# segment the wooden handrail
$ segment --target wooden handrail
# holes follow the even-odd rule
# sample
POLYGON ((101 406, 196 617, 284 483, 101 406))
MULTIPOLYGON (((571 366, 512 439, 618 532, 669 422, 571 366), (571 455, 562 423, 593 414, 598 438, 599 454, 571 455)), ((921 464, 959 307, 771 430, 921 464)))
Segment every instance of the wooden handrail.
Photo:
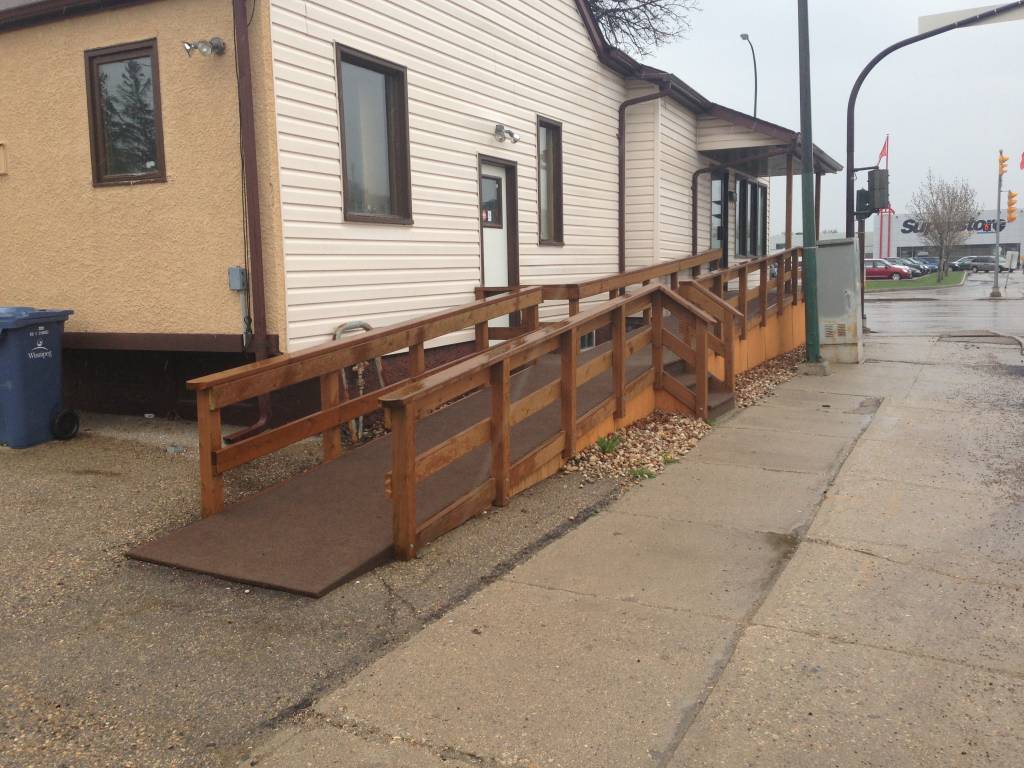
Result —
POLYGON ((716 315, 719 321, 725 322, 727 318, 738 319, 743 319, 744 315, 724 299, 709 290, 700 283, 691 279, 680 281, 679 291, 685 295, 684 291, 691 290, 697 298, 691 299, 697 305, 716 315))
MULTIPOLYGON (((403 380, 343 402, 342 370, 350 365, 409 348, 409 381, 429 374, 425 369, 424 346, 427 341, 461 330, 474 329, 477 349, 488 349, 488 321, 514 312, 522 312, 526 331, 537 328, 541 288, 517 288, 500 297, 482 300, 295 353, 290 353, 189 381, 189 385, 197 394, 197 413, 200 449, 202 512, 205 517, 224 510, 223 473, 311 436, 322 435, 325 462, 341 455, 340 425, 378 410, 381 397, 407 383, 403 380), (309 415, 224 447, 221 429, 221 409, 228 405, 315 378, 320 378, 320 409, 309 415)), ((449 362, 436 371, 454 365, 449 362)))
POLYGON ((349 339, 329 342, 302 351, 284 354, 224 371, 192 379, 187 383, 190 389, 199 391, 262 376, 273 371, 305 364, 322 362, 326 358, 331 358, 329 366, 336 369, 402 349, 416 343, 422 343, 474 325, 481 320, 491 319, 540 304, 543 298, 540 287, 520 287, 508 290, 509 295, 480 300, 397 324, 376 329, 349 339))
MULTIPOLYGON (((716 318, 683 297, 672 293, 660 285, 651 285, 639 292, 620 297, 576 315, 557 325, 547 326, 459 362, 446 369, 409 383, 381 397, 381 405, 390 405, 401 402, 408 405, 428 396, 440 389, 458 382, 473 380, 497 362, 523 356, 524 351, 543 341, 547 341, 574 330, 579 333, 589 324, 621 307, 625 307, 658 292, 667 292, 670 301, 682 307, 705 323, 712 324, 717 322, 716 318)), ((455 397, 465 393, 460 391, 455 397)))
POLYGON ((617 423, 627 417, 627 405, 646 389, 663 389, 699 417, 707 418, 711 354, 726 357, 726 380, 730 382, 733 348, 712 335, 716 317, 664 285, 654 284, 604 302, 557 325, 543 327, 402 386, 381 397, 381 404, 392 417, 392 468, 385 478, 386 493, 392 497, 394 521, 394 552, 401 559, 414 557, 419 546, 490 505, 504 506, 510 497, 537 480, 538 473, 551 472, 551 463, 564 461, 576 454, 579 440, 593 441, 593 432, 610 419, 617 423), (417 487, 419 482, 485 443, 490 443, 491 469, 488 479, 423 522, 417 519, 417 487), (490 393, 490 417, 417 454, 415 446, 418 420, 436 409, 471 392, 486 387, 490 393), (559 432, 513 464, 510 459, 510 428, 556 402, 560 401, 559 432), (510 381, 511 371, 555 351, 561 356, 559 377, 512 403, 510 381), (612 394, 583 415, 577 414, 577 390, 596 376, 611 372, 612 394), (579 365, 578 356, 580 335, 603 325, 611 327, 611 348, 579 365), (668 349, 694 369, 696 380, 693 392, 664 371, 663 349, 668 349), (638 376, 627 382, 627 358, 646 346, 651 346, 651 364, 638 376), (687 325, 686 339, 667 331, 662 321, 665 308, 687 325), (634 334, 628 334, 627 316, 641 314, 649 322, 634 334))

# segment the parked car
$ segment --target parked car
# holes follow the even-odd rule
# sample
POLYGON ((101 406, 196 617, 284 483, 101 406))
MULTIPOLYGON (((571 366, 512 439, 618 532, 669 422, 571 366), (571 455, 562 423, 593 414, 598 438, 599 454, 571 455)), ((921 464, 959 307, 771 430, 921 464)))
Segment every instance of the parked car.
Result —
POLYGON ((908 260, 920 267, 926 274, 934 272, 938 270, 937 262, 932 262, 924 258, 917 256, 908 259, 908 260))
POLYGON ((866 279, 888 279, 892 280, 911 279, 913 276, 911 271, 908 267, 898 264, 893 263, 883 259, 865 259, 865 275, 866 279))
POLYGON ((939 259, 936 257, 925 255, 919 255, 914 257, 918 262, 927 266, 931 272, 937 272, 939 268, 939 259))
POLYGON ((888 260, 894 264, 901 265, 909 269, 913 278, 921 277, 927 273, 927 269, 921 266, 911 259, 909 258, 896 258, 888 260))
MULTIPOLYGON (((995 257, 991 256, 975 256, 970 258, 969 262, 965 268, 973 272, 987 272, 995 270, 995 257)), ((1000 272, 1008 271, 1011 268, 1001 259, 998 267, 1000 272)))
POLYGON ((969 271, 971 268, 971 263, 975 257, 971 256, 963 257, 954 261, 949 264, 949 268, 953 271, 969 271))

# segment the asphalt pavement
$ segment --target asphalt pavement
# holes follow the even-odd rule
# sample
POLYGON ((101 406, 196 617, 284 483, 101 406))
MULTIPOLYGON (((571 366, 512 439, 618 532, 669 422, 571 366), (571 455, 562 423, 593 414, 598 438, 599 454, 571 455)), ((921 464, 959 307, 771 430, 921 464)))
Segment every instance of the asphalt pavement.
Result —
POLYGON ((1004 299, 991 299, 992 273, 969 274, 964 285, 948 288, 886 291, 867 295, 866 308, 866 325, 872 332, 889 335, 929 335, 984 330, 1024 337, 1024 273, 1004 273, 999 280, 1004 299))

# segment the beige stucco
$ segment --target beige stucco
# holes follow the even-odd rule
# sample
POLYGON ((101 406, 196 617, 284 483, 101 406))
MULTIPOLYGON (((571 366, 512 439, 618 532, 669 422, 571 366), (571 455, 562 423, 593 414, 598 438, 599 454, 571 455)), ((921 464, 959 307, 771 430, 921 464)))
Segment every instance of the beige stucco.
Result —
MULTIPOLYGON (((239 298, 227 288, 227 268, 245 263, 237 93, 230 0, 159 0, 121 9, 95 13, 0 34, 4 76, 0 81, 0 141, 6 145, 8 173, 0 176, 0 276, 0 305, 18 304, 75 309, 68 331, 139 333, 240 333, 239 298), (92 182, 84 57, 86 49, 157 38, 167 182, 96 188, 92 182), (228 41, 226 56, 187 58, 180 41, 216 36, 228 41)), ((283 328, 283 296, 268 23, 266 0, 260 0, 252 25, 255 88, 263 202, 269 332, 283 328)))

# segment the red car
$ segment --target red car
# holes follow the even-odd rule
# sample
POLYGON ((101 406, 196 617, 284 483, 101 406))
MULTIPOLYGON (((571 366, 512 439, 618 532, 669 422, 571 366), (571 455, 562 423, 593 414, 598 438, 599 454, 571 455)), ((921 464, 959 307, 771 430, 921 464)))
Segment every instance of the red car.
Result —
POLYGON ((883 259, 867 259, 865 262, 865 275, 867 279, 888 279, 892 280, 911 279, 912 275, 911 270, 904 266, 892 263, 883 259))

